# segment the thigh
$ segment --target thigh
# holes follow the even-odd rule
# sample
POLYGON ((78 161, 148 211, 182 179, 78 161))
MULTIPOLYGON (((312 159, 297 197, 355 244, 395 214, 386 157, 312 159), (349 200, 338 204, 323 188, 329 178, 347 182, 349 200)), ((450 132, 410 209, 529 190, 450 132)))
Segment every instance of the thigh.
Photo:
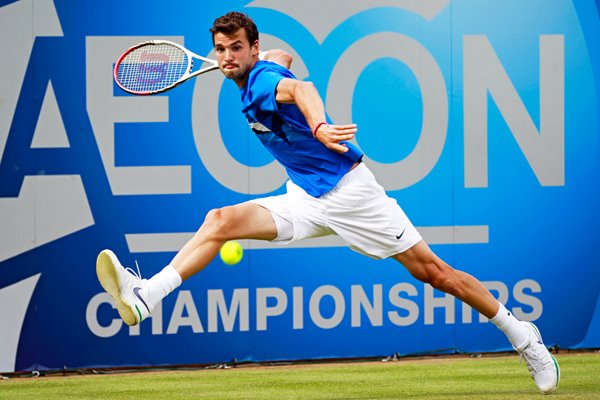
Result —
POLYGON ((227 207, 220 210, 227 217, 227 236, 233 239, 246 239, 273 240, 277 235, 277 227, 270 212, 259 205, 247 202, 227 207))
POLYGON ((286 244, 304 239, 323 236, 335 233, 327 227, 324 217, 325 213, 324 208, 319 200, 309 195, 290 181, 289 180, 286 186, 287 193, 280 195, 254 199, 249 201, 266 209, 271 213, 275 221, 278 232, 275 241, 281 244, 286 244))

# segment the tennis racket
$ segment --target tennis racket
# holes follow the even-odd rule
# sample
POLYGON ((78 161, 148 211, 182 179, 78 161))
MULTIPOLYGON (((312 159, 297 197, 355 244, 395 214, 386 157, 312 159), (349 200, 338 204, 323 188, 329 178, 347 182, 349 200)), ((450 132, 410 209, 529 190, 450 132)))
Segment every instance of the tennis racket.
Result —
POLYGON ((174 42, 163 40, 153 40, 137 44, 125 51, 118 59, 114 68, 114 79, 118 86, 126 92, 137 95, 151 95, 165 92, 190 79, 204 73, 218 69, 217 61, 200 56, 174 42), (192 72, 194 58, 209 65, 192 72))

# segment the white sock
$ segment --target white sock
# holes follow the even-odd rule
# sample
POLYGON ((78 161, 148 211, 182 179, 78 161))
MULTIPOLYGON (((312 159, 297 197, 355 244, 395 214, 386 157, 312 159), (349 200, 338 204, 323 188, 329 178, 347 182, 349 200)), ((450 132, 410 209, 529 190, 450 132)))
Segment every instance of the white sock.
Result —
POLYGON ((153 309, 156 304, 173 291, 173 290, 181 285, 182 279, 179 273, 170 265, 168 265, 162 270, 147 281, 148 283, 147 290, 148 288, 148 301, 150 309, 153 309))
POLYGON ((512 313, 507 310, 503 304, 499 303, 500 308, 497 314, 490 321, 496 325, 507 337, 511 344, 516 348, 521 348, 529 339, 529 331, 526 326, 516 319, 512 313))

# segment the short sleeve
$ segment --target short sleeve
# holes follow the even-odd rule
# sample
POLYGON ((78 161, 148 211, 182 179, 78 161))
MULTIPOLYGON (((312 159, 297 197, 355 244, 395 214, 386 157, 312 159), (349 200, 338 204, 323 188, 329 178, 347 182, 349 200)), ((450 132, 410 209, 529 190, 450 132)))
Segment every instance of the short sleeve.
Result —
POLYGON ((278 106, 276 100, 276 90, 278 83, 285 77, 276 71, 263 69, 258 71, 250 77, 248 96, 253 106, 263 111, 270 112, 278 111, 278 106))

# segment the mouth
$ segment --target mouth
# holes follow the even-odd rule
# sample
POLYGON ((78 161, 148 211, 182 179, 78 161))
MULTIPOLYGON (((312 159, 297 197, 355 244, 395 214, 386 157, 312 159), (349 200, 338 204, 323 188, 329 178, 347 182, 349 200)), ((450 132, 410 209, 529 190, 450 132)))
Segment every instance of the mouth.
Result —
POLYGON ((225 64, 222 69, 229 70, 237 68, 237 65, 231 64, 225 64))

